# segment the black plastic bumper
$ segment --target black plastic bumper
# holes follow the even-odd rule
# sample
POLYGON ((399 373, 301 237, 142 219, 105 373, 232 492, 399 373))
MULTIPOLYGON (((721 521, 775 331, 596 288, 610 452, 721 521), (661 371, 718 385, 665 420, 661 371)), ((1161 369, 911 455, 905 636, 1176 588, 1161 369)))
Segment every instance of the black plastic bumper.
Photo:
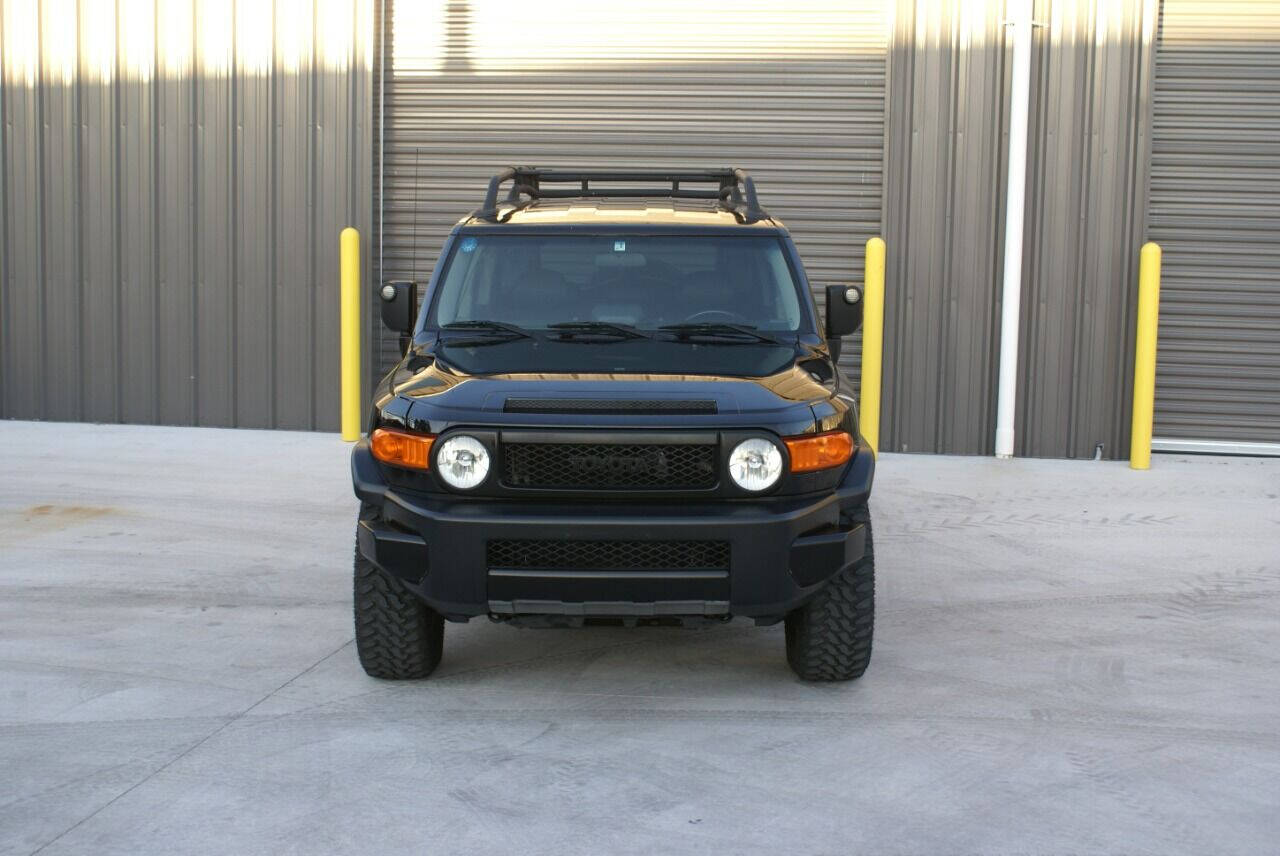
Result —
POLYGON ((863 556, 866 534, 862 525, 850 524, 841 514, 867 501, 874 472, 874 457, 860 449, 837 490, 824 496, 763 498, 759 500, 652 504, 533 503, 411 494, 388 487, 364 441, 353 451, 352 466, 356 496, 378 512, 360 520, 359 545, 363 556, 399 578, 446 618, 462 619, 481 614, 515 615, 628 616, 742 615, 764 620, 775 620, 813 595, 833 575, 863 556), (488 568, 488 542, 501 539, 595 541, 729 541, 730 561, 726 571, 506 571, 488 568))

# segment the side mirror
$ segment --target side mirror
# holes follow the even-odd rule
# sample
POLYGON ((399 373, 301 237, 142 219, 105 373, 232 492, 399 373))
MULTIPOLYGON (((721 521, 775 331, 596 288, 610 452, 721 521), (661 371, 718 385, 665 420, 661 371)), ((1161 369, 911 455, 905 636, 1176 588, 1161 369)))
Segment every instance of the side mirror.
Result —
POLYGON ((833 360, 839 360, 842 337, 853 333, 859 329, 863 320, 863 290, 861 285, 831 285, 826 288, 826 336, 833 360))
POLYGON ((408 345, 411 340, 416 322, 417 298, 417 283, 410 281, 392 281, 384 284, 380 289, 381 305, 381 317, 384 325, 389 329, 398 333, 400 340, 400 348, 402 355, 407 352, 408 345))

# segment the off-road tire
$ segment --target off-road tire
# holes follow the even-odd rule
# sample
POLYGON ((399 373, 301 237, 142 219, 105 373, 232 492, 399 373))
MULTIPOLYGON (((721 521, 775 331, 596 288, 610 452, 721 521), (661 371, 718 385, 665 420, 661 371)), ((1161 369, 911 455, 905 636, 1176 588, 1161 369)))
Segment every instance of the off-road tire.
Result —
POLYGON ((366 673, 372 677, 396 680, 425 678, 435 670, 441 660, 443 639, 443 619, 397 579, 387 574, 362 556, 357 545, 354 560, 354 605, 355 639, 359 662, 366 673))
POLYGON ((785 616, 786 657, 792 669, 801 679, 813 681, 843 681, 859 678, 865 671, 871 658, 874 618, 874 558, 869 510, 865 504, 849 515, 853 523, 862 523, 866 529, 866 544, 863 558, 836 575, 808 603, 785 616))

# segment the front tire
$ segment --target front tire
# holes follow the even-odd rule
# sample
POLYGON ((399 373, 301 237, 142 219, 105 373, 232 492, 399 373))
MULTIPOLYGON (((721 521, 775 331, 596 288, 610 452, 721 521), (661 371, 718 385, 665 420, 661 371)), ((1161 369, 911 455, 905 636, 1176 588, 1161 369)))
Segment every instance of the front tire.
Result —
POLYGON ((874 617, 874 558, 870 515, 865 503, 851 515, 853 524, 861 523, 866 528, 866 544, 863 558, 841 571, 805 605, 794 610, 785 617, 785 628, 787 658, 792 669, 802 679, 812 681, 844 681, 859 678, 865 671, 871 658, 874 617))
POLYGON ((354 605, 355 639, 359 662, 366 673, 372 677, 395 680, 426 678, 440 663, 443 644, 443 618, 423 602, 399 580, 385 573, 361 554, 357 544, 354 560, 354 605))

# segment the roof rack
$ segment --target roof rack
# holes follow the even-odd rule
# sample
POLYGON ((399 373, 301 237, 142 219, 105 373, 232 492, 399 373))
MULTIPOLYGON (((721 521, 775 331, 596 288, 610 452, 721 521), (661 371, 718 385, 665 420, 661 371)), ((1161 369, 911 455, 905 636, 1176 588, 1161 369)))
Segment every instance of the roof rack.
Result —
POLYGON ((490 178, 483 206, 472 216, 495 222, 503 222, 514 213, 539 199, 558 198, 590 198, 653 197, 715 200, 720 208, 730 212, 742 223, 756 222, 769 216, 759 205, 753 179, 743 170, 734 168, 682 171, 648 170, 615 171, 599 170, 555 170, 530 167, 508 167, 490 178), (608 187, 591 187, 592 182, 660 184, 664 186, 608 187), (503 203, 498 200, 500 186, 509 180, 512 184, 503 203), (716 184, 716 189, 682 187, 682 184, 716 184), (570 184, 578 187, 546 187, 555 184, 570 184), (512 206, 500 211, 501 205, 512 206))

